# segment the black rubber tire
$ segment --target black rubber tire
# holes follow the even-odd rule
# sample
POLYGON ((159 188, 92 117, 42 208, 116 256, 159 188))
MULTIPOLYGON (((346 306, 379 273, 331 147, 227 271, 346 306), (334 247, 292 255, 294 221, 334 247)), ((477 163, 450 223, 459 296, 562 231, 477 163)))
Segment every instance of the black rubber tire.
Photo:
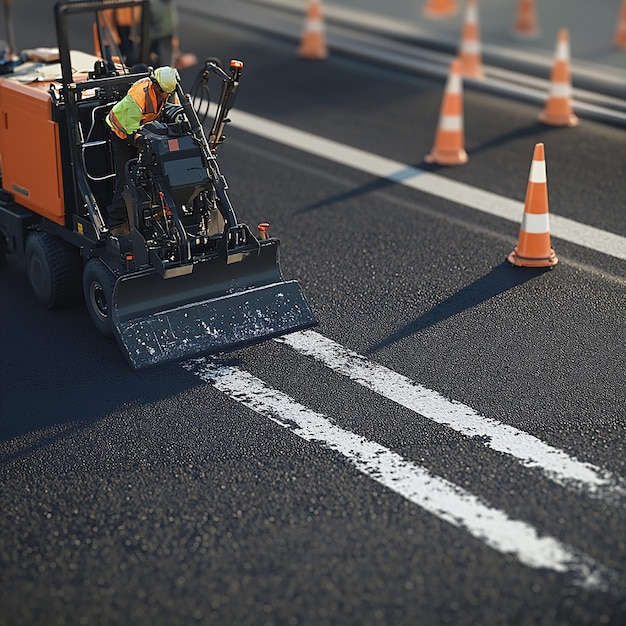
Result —
POLYGON ((113 291, 116 279, 112 273, 98 258, 88 260, 83 273, 83 292, 88 312, 94 324, 100 333, 109 339, 114 337, 114 328, 111 316, 113 291))
POLYGON ((79 251, 60 238, 44 231, 32 231, 28 236, 25 248, 26 269, 30 285, 37 299, 48 309, 57 309, 62 308, 74 302, 79 291, 80 261, 79 251))
POLYGON ((7 251, 8 247, 6 239, 2 232, 0 232, 0 268, 6 267, 7 263, 7 251))

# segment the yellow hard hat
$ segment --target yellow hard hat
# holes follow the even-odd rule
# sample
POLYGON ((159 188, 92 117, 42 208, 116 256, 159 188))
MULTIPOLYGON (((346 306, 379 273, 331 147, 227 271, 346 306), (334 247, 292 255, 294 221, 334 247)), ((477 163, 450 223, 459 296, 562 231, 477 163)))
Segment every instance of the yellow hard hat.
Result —
POLYGON ((179 73, 176 69, 169 66, 158 67, 154 72, 154 77, 157 82, 163 91, 170 93, 174 92, 177 84, 180 79, 179 73))

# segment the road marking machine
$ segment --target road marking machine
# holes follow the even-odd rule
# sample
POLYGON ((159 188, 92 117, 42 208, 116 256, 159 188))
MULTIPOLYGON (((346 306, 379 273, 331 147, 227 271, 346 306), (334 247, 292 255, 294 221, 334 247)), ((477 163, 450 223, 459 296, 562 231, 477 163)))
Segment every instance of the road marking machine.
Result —
POLYGON ((107 27, 106 11, 131 7, 140 10, 141 18, 136 30, 140 58, 148 59, 148 0, 61 1, 54 6, 58 50, 44 49, 4 61, 0 78, 0 258, 10 253, 24 260, 28 278, 36 298, 48 308, 64 307, 82 291, 91 318, 100 332, 117 340, 132 367, 137 369, 203 354, 221 353, 313 326, 317 322, 297 280, 284 280, 279 266, 279 240, 269 236, 264 223, 255 232, 238 221, 218 165, 217 151, 242 73, 242 63, 234 60, 226 70, 215 60, 207 60, 201 75, 219 77, 221 93, 208 138, 190 95, 176 85, 177 102, 169 105, 163 120, 145 124, 137 134, 138 156, 128 162, 124 173, 114 171, 106 115, 135 81, 153 70, 146 64, 133 71, 126 66, 107 27), (106 220, 106 208, 111 201, 115 176, 126 176, 124 199, 128 216, 129 236, 112 236, 106 220), (95 25, 96 55, 75 51, 69 45, 70 24, 75 20, 95 25))

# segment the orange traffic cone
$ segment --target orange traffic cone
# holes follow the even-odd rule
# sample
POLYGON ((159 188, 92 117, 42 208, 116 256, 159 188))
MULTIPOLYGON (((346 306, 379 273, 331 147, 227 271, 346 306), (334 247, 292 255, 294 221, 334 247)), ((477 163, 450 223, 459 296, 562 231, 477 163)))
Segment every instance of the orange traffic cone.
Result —
POLYGON ((177 69, 185 69, 193 66, 198 63, 198 57, 193 53, 182 53, 180 49, 180 43, 178 37, 173 37, 171 41, 172 43, 172 57, 174 65, 177 69))
POLYGON ((479 34, 478 15, 476 0, 467 0, 466 12, 459 53, 459 57, 461 62, 461 75, 466 78, 480 79, 484 78, 484 73, 482 67, 480 38, 479 34))
POLYGON ((568 126, 572 127, 578 125, 579 120, 572 110, 572 91, 569 58, 569 35, 567 29, 561 29, 559 33, 554 62, 551 75, 551 85, 549 93, 544 109, 538 119, 545 124, 557 126, 568 126))
POLYGON ((536 37, 539 33, 536 15, 535 4, 535 0, 519 0, 517 13, 514 30, 515 34, 522 37, 536 37))
POLYGON ((327 59, 328 53, 325 41, 325 29, 322 6, 321 0, 309 0, 303 34, 298 51, 298 56, 309 59, 327 59))
POLYGON ((456 15, 458 12, 458 8, 456 0, 428 0, 423 10, 423 14, 427 17, 432 18, 441 18, 456 15))
POLYGON ((626 0, 622 0, 619 19, 617 28, 614 39, 614 45, 620 48, 626 48, 626 0))
POLYGON ((464 125, 463 114, 462 81, 460 70, 460 61, 456 58, 451 64, 440 112, 439 122, 434 144, 430 152, 424 159, 426 163, 435 163, 441 165, 454 165, 465 164, 468 160, 468 156, 464 148, 464 125))
POLYGON ((174 64, 176 69, 185 69, 197 65, 198 61, 198 57, 193 53, 180 53, 174 56, 174 64))
POLYGON ((544 149, 544 143, 536 143, 534 150, 533 159, 529 175, 525 201, 524 212, 517 246, 508 256, 508 261, 514 265, 526 267, 553 267, 558 261, 550 242, 547 182, 544 149))

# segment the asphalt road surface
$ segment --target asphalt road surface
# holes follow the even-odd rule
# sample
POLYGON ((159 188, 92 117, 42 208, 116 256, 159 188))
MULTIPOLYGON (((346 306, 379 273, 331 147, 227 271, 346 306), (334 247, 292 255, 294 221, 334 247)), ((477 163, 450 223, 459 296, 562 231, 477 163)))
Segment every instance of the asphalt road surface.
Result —
MULTIPOLYGON (((590 625, 626 623, 626 364, 625 129, 584 119, 576 129, 549 128, 537 122, 537 106, 468 88, 464 92, 467 164, 452 169, 424 165, 438 122, 443 82, 335 54, 322 63, 297 59, 292 41, 183 12, 183 47, 199 56, 243 59, 245 72, 219 159, 239 218, 250 225, 267 220, 281 241, 281 265, 286 278, 299 280, 320 323, 314 329, 215 358, 198 359, 134 373, 117 347, 97 334, 82 304, 56 313, 40 309, 29 289, 23 267, 13 259, 0 272, 0 624, 111 624, 590 625), (534 145, 545 143, 553 247, 560 261, 552 270, 513 267, 505 260, 517 241, 534 145)), ((31 9, 29 37, 44 37, 50 18, 31 9)), ((183 83, 190 86, 197 68, 183 71, 183 83)))

